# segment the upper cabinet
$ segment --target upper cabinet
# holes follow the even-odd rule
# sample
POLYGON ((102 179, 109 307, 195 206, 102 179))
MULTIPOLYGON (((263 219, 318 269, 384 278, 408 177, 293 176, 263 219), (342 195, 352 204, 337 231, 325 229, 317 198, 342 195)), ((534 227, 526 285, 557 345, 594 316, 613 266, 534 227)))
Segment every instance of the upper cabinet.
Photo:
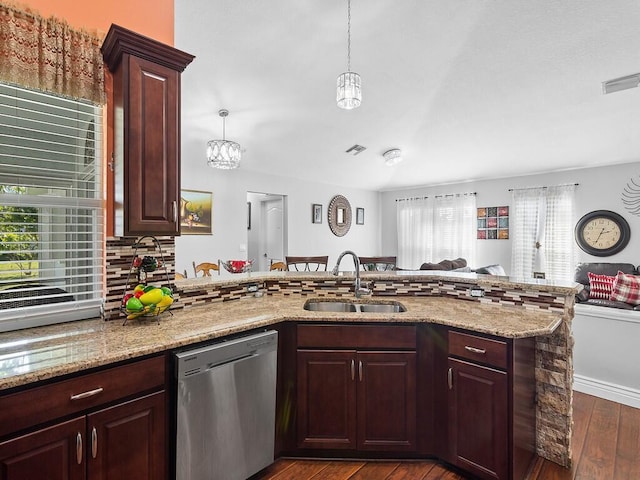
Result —
POLYGON ((103 57, 113 77, 113 102, 110 110, 113 121, 113 187, 114 235, 119 236, 162 235, 180 235, 179 211, 180 187, 180 74, 193 59, 191 55, 116 25, 112 25, 102 46, 103 57))

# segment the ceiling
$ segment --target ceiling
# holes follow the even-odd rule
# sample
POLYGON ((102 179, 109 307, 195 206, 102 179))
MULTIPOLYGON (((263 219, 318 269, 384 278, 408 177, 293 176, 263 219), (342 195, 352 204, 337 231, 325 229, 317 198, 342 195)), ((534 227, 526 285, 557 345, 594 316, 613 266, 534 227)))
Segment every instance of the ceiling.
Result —
POLYGON ((335 106, 335 78, 346 69, 347 33, 347 0, 175 0, 175 46, 197 56, 182 76, 182 151, 201 151, 204 164, 206 140, 222 137, 222 121, 217 112, 224 107, 231 112, 226 121, 226 138, 239 142, 244 150, 241 169, 373 190, 381 190, 514 176, 594 166, 640 161, 640 88, 603 95, 601 82, 640 72, 640 1, 628 0, 352 0, 351 67, 362 76, 363 105, 348 112, 335 106), (405 160, 393 168, 385 166, 382 153, 391 148, 401 148, 405 160), (344 152, 355 143, 368 148, 355 157, 344 152))

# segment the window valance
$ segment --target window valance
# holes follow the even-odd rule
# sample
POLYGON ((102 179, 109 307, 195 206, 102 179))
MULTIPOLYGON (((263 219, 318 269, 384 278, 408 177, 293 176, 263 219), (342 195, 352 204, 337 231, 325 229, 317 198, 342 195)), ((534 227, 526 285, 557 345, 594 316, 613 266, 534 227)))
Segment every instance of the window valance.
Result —
POLYGON ((73 29, 65 22, 54 18, 44 18, 32 13, 0 2, 0 80, 6 82, 79 99, 84 99, 100 104, 105 103, 104 78, 104 65, 100 47, 102 39, 87 32, 73 29))

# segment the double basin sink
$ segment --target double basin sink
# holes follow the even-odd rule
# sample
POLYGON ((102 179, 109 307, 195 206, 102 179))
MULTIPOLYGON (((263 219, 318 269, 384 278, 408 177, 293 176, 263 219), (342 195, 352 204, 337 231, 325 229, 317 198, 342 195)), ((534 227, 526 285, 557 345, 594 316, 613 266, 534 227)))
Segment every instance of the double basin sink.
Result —
POLYGON ((305 301, 304 309, 309 311, 332 312, 348 312, 371 313, 396 313, 405 312, 406 308, 400 302, 368 303, 363 303, 353 302, 336 299, 314 299, 305 301))

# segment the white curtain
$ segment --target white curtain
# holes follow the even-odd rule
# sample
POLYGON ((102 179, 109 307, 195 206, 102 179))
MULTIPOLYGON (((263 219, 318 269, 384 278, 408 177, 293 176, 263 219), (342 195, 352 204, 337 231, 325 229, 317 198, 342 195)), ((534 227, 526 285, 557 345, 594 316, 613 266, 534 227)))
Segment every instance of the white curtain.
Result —
POLYGON ((400 269, 418 269, 422 263, 429 262, 436 263, 445 259, 466 258, 468 265, 475 265, 475 232, 476 199, 475 194, 458 194, 428 198, 422 197, 418 198, 398 199, 396 203, 397 209, 398 255, 397 264, 400 269))
POLYGON ((433 199, 425 197, 401 199, 396 200, 398 245, 397 267, 404 269, 416 269, 429 258, 432 250, 433 230, 432 218, 433 214, 433 199))
POLYGON ((536 272, 544 273, 546 279, 559 280, 571 280, 575 262, 575 253, 573 236, 574 203, 575 185, 556 186, 513 190, 512 195, 513 212, 510 219, 512 242, 512 261, 511 276, 528 279, 536 272))

